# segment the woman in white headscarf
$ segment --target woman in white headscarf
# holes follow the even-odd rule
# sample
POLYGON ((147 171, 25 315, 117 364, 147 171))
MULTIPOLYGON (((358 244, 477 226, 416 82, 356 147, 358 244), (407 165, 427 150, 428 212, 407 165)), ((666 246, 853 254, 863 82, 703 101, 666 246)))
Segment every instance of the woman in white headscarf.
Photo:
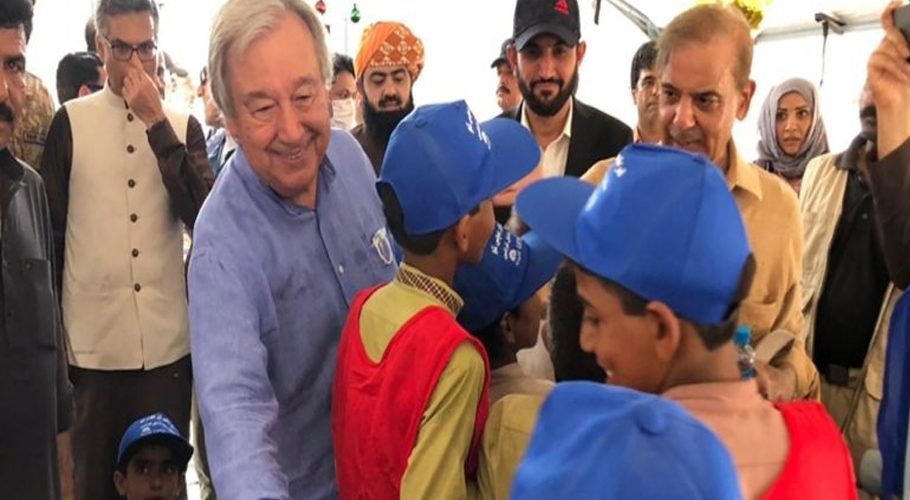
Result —
POLYGON ((792 78, 772 88, 762 107, 759 119, 759 131, 761 138, 758 145, 759 156, 755 163, 781 176, 799 193, 800 184, 807 164, 812 159, 829 151, 825 127, 819 112, 818 99, 818 92, 814 84, 801 78, 792 78))

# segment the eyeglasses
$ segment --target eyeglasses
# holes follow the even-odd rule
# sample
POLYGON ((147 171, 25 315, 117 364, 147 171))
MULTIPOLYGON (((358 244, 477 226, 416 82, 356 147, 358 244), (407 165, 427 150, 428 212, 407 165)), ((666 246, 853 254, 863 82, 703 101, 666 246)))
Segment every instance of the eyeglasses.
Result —
POLYGON ((103 37, 111 47, 114 59, 123 62, 128 62, 131 58, 134 51, 141 61, 151 61, 156 60, 158 54, 157 49, 157 45, 152 41, 147 41, 135 46, 118 41, 112 41, 106 37, 103 37))

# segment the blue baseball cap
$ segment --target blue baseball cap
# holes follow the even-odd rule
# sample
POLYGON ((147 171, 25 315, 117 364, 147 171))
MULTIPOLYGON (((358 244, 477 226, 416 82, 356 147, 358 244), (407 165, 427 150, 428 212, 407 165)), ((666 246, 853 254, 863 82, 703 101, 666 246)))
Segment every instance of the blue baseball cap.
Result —
POLYGON ((454 281, 454 289, 463 299, 465 305, 458 317, 458 321, 469 331, 476 331, 500 319, 504 313, 520 306, 552 278, 563 259, 561 254, 547 244, 537 235, 531 232, 519 238, 498 223, 486 247, 482 261, 477 264, 463 264, 458 267, 454 281))
POLYGON ((738 291, 742 272, 751 252, 740 212, 721 172, 704 156, 664 147, 635 144, 624 148, 602 183, 596 187, 572 178, 544 179, 525 188, 517 198, 516 209, 524 221, 546 241, 570 259, 595 274, 613 281, 646 299, 664 302, 680 316, 700 324, 719 324, 726 318, 738 291))
POLYGON ((530 132, 513 119, 498 118, 480 124, 463 100, 444 104, 425 105, 417 108, 400 122, 393 132, 385 153, 377 186, 387 184, 395 191, 404 216, 404 229, 407 235, 422 235, 449 228, 481 203, 523 178, 535 168, 540 158, 540 148, 530 132))
POLYGON ((588 382, 565 382, 556 385, 542 407, 526 453, 514 476, 511 499, 526 500, 563 498, 594 499, 733 500, 742 498, 736 469, 728 450, 716 435, 678 404, 670 400, 620 387, 588 382))
POLYGON ((139 449, 143 444, 159 444, 170 448, 174 454, 174 459, 184 468, 193 454, 194 449, 166 415, 162 413, 157 413, 135 420, 126 430, 119 444, 117 460, 117 466, 122 468, 139 449))

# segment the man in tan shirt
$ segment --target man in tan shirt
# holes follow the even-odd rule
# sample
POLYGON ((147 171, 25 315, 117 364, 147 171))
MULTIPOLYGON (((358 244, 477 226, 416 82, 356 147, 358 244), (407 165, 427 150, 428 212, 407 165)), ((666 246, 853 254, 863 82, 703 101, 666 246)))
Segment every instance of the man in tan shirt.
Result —
MULTIPOLYGON (((732 138, 734 121, 746 118, 755 87, 750 75, 753 46, 748 26, 742 16, 734 11, 718 7, 698 7, 681 14, 668 25, 658 41, 658 68, 661 73, 660 117, 668 145, 704 155, 722 170, 744 220, 750 244, 757 262, 756 274, 751 288, 742 305, 739 321, 751 327, 753 343, 762 350, 779 351, 769 364, 758 363, 757 378, 764 395, 773 401, 818 397, 819 384, 817 371, 806 353, 802 325, 800 285, 803 253, 801 220, 796 196, 781 180, 744 160, 738 153, 732 138), (780 340, 795 337, 791 345, 780 346, 780 340), (774 335, 763 345, 763 341, 773 331, 774 335)), ((592 167, 582 178, 596 184, 602 179, 609 162, 602 161, 592 167)))

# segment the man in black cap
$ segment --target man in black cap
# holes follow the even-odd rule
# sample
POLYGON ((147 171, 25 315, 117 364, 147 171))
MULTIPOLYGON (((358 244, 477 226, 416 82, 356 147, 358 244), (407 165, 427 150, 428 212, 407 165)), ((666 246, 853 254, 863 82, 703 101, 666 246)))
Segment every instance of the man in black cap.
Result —
MULTIPOLYGON (((541 163, 531 175, 493 198, 497 222, 504 223, 509 220, 514 199, 523 187, 538 178, 567 175, 578 177, 599 160, 615 157, 633 138, 631 129, 616 118, 583 103, 574 97, 578 84, 578 69, 584 58, 587 44, 581 40, 578 0, 516 0, 512 41, 507 50, 507 59, 515 70, 523 103, 514 111, 500 115, 518 120, 532 132, 541 149, 541 163)), ((542 341, 534 349, 520 352, 519 361, 529 374, 542 378, 553 378, 552 366, 542 341)))
POLYGON ((507 51, 508 62, 515 68, 519 86, 524 102, 516 111, 507 115, 521 122, 531 130, 543 150, 542 175, 546 177, 565 175, 580 176, 596 161, 615 156, 624 146, 632 141, 632 130, 619 120, 581 102, 574 97, 578 84, 578 68, 584 58, 587 44, 581 41, 578 0, 517 0, 514 17, 513 40, 507 51))
POLYGON ((496 92, 497 104, 504 113, 514 113, 520 104, 522 99, 518 86, 514 68, 509 62, 506 52, 512 39, 508 39, 503 42, 499 56, 491 63, 491 69, 495 69, 497 73, 498 81, 496 92))

